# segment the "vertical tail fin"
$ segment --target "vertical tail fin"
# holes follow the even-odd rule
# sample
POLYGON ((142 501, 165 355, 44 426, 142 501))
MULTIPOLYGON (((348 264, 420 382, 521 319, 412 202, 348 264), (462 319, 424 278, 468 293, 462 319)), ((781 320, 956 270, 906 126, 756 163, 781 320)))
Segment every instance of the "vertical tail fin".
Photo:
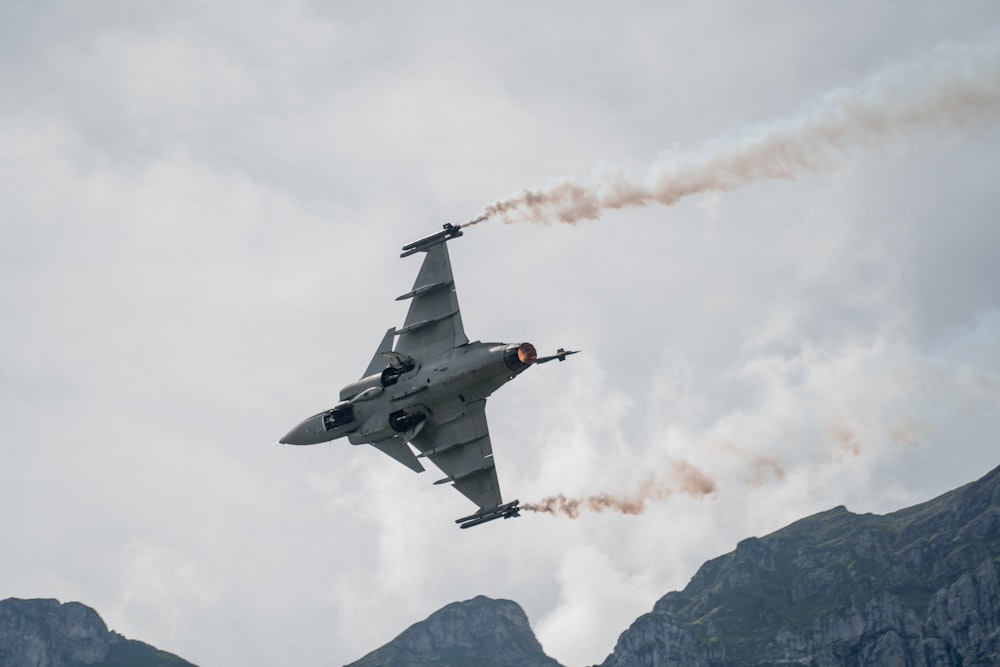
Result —
POLYGON ((361 377, 367 377, 382 370, 387 363, 383 353, 392 351, 395 334, 395 327, 391 327, 386 332, 366 370, 361 377))

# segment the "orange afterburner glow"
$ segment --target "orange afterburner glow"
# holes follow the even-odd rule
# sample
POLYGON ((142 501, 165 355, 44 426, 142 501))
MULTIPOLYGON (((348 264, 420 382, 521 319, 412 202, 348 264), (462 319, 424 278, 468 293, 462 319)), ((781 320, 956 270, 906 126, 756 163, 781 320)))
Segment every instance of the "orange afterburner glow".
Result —
POLYGON ((535 362, 537 358, 537 353, 535 347, 529 343, 522 343, 517 349, 518 360, 525 365, 529 365, 535 362))

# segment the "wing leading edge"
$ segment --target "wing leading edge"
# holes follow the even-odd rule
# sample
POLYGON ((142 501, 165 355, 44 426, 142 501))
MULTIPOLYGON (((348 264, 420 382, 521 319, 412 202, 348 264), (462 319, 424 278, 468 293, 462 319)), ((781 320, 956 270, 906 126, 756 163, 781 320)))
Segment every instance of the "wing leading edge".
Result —
POLYGON ((463 327, 447 246, 442 242, 428 249, 411 291, 396 300, 412 299, 404 324, 395 332, 398 337, 395 350, 419 360, 427 359, 469 342, 463 327))

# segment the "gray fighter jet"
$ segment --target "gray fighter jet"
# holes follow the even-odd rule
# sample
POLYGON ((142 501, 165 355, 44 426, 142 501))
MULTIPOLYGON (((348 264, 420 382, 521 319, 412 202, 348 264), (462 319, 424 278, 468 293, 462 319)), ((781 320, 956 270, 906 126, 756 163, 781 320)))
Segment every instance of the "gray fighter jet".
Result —
POLYGON ((479 507, 479 511, 455 521, 466 528, 500 518, 519 517, 518 499, 503 504, 485 413, 486 400, 493 392, 531 366, 578 353, 560 348, 556 354, 539 358, 531 343, 470 342, 464 332, 446 241, 464 235, 459 226, 445 224, 443 230, 404 246, 401 258, 423 251, 426 255, 412 289, 396 299, 411 301, 403 327, 388 329, 361 379, 341 389, 338 405, 303 421, 280 440, 283 445, 313 445, 346 436, 352 445, 370 444, 416 472, 425 470, 420 459, 428 459, 447 475, 434 484, 451 484, 479 507))

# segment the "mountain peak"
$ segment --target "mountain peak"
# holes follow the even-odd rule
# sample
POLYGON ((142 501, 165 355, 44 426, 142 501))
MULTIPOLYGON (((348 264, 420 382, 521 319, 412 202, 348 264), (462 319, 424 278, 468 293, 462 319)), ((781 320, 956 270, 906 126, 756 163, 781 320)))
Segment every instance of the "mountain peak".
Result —
POLYGON ((469 600, 452 603, 431 614, 428 618, 411 626, 390 642, 353 663, 350 667, 388 667, 392 665, 458 667, 474 664, 481 667, 559 667, 557 662, 546 656, 530 628, 526 614, 518 604, 510 600, 494 599, 481 595, 469 600))

